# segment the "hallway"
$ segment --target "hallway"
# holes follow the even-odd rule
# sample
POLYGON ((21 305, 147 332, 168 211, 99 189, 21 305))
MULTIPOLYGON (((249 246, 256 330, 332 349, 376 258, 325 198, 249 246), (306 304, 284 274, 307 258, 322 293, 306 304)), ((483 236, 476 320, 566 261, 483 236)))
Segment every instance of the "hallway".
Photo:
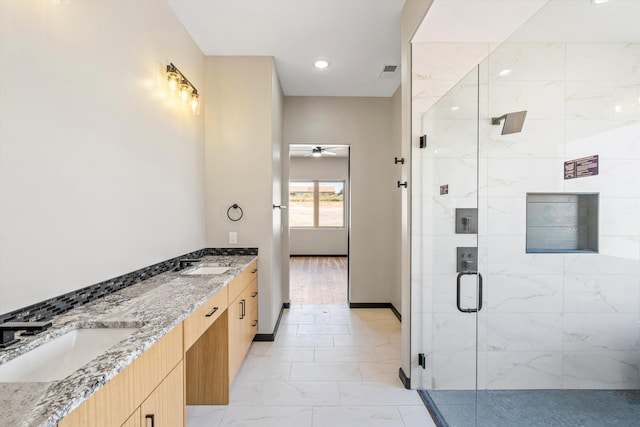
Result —
POLYGON ((231 402, 229 406, 187 406, 187 427, 257 426, 262 427, 343 427, 365 426, 370 427, 425 427, 434 426, 416 391, 404 389, 398 377, 400 362, 400 324, 391 311, 386 309, 350 309, 345 305, 295 305, 284 311, 276 342, 254 342, 231 390, 231 402))
POLYGON ((348 286, 348 257, 334 256, 330 257, 310 256, 292 256, 290 260, 290 296, 292 304, 344 304, 348 302, 347 296, 348 286))

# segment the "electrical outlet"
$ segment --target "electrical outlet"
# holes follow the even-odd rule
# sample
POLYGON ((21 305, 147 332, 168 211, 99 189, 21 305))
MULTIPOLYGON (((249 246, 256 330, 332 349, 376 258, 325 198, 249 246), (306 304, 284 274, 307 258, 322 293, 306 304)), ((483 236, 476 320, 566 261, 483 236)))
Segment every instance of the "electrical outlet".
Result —
POLYGON ((229 244, 237 244, 237 232, 229 232, 229 244))

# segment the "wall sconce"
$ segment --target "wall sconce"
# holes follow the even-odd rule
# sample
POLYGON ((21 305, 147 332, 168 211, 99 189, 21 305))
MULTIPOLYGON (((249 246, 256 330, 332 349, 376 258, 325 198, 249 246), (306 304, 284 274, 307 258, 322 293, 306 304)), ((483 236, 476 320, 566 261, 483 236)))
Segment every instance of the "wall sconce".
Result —
POLYGON ((198 115, 200 111, 200 101, 198 92, 195 87, 173 63, 171 63, 166 67, 167 71, 167 79, 171 93, 179 95, 180 99, 186 104, 187 104, 193 114, 198 115))

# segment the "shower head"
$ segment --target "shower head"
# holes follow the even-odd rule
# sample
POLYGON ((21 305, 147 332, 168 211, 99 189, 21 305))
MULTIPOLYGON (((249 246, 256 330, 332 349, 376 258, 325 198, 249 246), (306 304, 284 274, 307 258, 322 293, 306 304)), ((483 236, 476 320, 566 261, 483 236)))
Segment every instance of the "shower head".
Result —
POLYGON ((526 117, 527 111, 523 111, 515 112, 505 114, 499 117, 492 118, 492 125, 499 125, 504 118, 504 123, 501 135, 503 135, 521 132, 526 117))

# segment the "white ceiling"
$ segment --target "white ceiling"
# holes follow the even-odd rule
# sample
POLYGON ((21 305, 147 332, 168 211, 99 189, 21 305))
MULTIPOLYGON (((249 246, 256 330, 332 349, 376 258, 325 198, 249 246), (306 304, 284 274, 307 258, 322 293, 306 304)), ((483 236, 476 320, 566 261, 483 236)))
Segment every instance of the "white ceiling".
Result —
POLYGON ((400 84, 400 71, 391 79, 378 78, 384 64, 400 65, 400 17, 404 0, 167 0, 170 6, 205 55, 274 56, 278 73, 285 96, 392 96, 400 84), (313 62, 318 59, 326 59, 332 64, 325 70, 314 69, 313 62))

